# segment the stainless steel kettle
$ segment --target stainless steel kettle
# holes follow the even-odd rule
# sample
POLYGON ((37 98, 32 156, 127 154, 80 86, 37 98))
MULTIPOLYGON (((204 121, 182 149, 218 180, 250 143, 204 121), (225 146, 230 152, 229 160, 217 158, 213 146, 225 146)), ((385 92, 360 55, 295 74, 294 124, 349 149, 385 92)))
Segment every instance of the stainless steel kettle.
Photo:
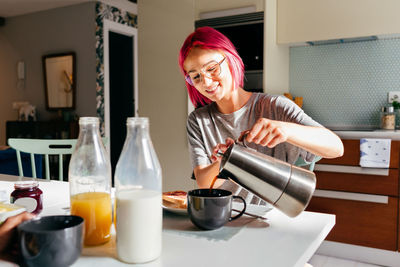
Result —
POLYGON ((267 202, 271 204, 290 217, 294 217, 300 214, 307 206, 313 194, 316 184, 316 178, 314 173, 310 171, 287 163, 249 148, 244 145, 239 143, 235 143, 228 148, 222 156, 219 178, 228 178, 250 191, 267 202))

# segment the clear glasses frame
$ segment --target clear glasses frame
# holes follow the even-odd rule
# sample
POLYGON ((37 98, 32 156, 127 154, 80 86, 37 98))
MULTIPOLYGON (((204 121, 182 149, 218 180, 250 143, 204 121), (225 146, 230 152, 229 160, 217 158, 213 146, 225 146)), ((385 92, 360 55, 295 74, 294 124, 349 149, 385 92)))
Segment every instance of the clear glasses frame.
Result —
POLYGON ((202 68, 199 73, 194 73, 195 76, 193 77, 188 74, 186 74, 185 78, 186 82, 190 84, 192 86, 194 86, 200 83, 203 79, 201 73, 206 76, 210 78, 214 78, 218 77, 221 73, 221 65, 224 61, 227 58, 225 57, 219 62, 215 62, 215 65, 213 62, 202 68))

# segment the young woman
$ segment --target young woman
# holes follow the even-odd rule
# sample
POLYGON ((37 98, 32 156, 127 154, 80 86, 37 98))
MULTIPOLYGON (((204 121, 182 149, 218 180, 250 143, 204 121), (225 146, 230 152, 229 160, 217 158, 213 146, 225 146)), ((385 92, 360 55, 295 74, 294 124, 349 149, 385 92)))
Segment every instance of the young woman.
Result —
MULTIPOLYGON (((201 27, 187 37, 180 50, 179 59, 179 64, 185 78, 189 96, 191 101, 196 108, 189 116, 187 124, 187 131, 192 164, 197 183, 200 188, 208 188, 215 176, 219 174, 220 160, 217 154, 218 149, 223 151, 237 139, 244 137, 249 146, 261 152, 292 164, 301 156, 307 163, 315 160, 316 156, 328 158, 340 157, 343 153, 343 145, 339 137, 315 121, 293 102, 285 97, 259 93, 248 92, 243 89, 244 67, 243 63, 235 48, 228 38, 213 28, 207 27, 201 27)), ((224 188, 246 197, 246 201, 259 202, 259 200, 233 183, 221 179, 216 182, 215 187, 224 188)))

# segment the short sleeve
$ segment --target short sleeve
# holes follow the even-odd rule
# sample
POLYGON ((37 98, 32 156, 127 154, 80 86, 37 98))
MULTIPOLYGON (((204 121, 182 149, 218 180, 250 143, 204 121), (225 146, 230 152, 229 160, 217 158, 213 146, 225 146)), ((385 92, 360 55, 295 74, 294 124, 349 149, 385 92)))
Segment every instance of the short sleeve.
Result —
POLYGON ((187 122, 187 135, 188 139, 189 151, 191 157, 191 161, 193 169, 200 165, 209 165, 211 162, 207 154, 202 135, 201 128, 194 112, 189 115, 187 122))
POLYGON ((276 106, 280 115, 281 113, 283 117, 280 118, 280 120, 285 121, 296 123, 308 126, 312 126, 323 127, 323 126, 314 120, 303 111, 305 110, 302 109, 296 104, 294 102, 283 96, 278 96, 276 100, 276 106))
MULTIPOLYGON (((276 99, 277 114, 280 114, 280 120, 299 124, 309 126, 324 127, 309 116, 296 104, 292 101, 282 96, 278 96, 276 99)), ((286 155, 288 162, 294 163, 300 156, 304 161, 310 163, 320 158, 315 155, 305 150, 289 144, 286 144, 286 151, 287 155, 286 155)))

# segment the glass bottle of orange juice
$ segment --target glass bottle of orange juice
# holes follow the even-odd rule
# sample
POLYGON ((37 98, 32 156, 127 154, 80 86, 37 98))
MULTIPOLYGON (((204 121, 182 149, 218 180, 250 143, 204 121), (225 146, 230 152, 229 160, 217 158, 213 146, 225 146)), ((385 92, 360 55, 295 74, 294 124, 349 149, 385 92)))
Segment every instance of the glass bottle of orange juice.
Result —
POLYGON ((112 222, 112 210, 110 193, 111 187, 111 167, 110 160, 101 139, 99 129, 99 119, 95 117, 80 117, 79 122, 80 128, 78 140, 70 161, 69 168, 70 197, 71 207, 71 215, 75 215, 83 217, 85 221, 85 229, 84 244, 90 246, 103 244, 110 240, 110 229, 112 222))

